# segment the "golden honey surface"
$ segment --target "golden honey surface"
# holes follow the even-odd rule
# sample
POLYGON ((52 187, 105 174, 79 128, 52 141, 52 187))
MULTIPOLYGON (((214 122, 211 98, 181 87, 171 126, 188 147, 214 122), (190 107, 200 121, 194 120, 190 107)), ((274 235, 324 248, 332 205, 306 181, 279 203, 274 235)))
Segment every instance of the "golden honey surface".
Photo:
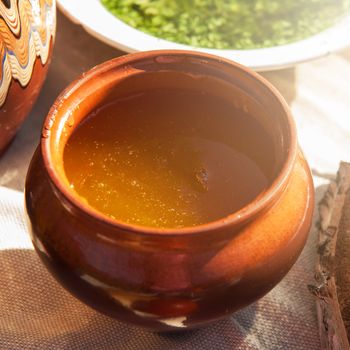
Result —
POLYGON ((269 185, 273 158, 273 146, 266 132, 256 119, 236 109, 231 103, 214 96, 198 92, 183 91, 172 89, 159 89, 123 97, 102 106, 86 117, 73 133, 64 149, 64 164, 66 175, 71 186, 89 205, 104 214, 121 222, 143 226, 163 228, 177 228, 195 226, 226 217, 250 202, 269 185))

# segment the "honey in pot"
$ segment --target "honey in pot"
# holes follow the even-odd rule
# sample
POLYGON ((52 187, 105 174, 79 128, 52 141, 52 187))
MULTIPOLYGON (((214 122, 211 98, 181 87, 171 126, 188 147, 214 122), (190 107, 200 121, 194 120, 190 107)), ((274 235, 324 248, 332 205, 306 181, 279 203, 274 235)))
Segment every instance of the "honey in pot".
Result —
POLYGON ((228 101, 207 93, 169 88, 171 89, 155 89, 117 98, 91 112, 70 137, 64 151, 64 168, 71 187, 92 207, 109 217, 128 224, 161 228, 177 228, 194 226, 220 219, 238 210, 250 202, 270 184, 272 175, 273 147, 271 139, 258 120, 241 111, 228 101))

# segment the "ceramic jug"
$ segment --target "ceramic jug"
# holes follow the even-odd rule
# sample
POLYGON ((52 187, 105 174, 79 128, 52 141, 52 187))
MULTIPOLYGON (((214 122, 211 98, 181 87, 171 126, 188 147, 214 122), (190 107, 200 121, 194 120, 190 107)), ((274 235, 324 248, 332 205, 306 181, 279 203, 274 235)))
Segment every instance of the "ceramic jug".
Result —
POLYGON ((18 130, 33 106, 39 93, 46 75, 53 47, 56 24, 56 7, 55 0, 0 0, 0 56, 1 60, 0 83, 0 154, 4 151, 16 134, 18 130))

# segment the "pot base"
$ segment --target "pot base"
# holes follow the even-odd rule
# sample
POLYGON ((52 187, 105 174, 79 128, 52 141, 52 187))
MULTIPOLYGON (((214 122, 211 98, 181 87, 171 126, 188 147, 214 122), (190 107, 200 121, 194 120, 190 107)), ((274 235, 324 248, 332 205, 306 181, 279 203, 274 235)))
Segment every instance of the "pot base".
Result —
MULTIPOLYGON (((144 280, 145 286, 140 288, 140 292, 133 290, 126 290, 107 280, 99 272, 81 273, 81 269, 67 263, 58 250, 56 239, 49 233, 55 227, 58 231, 71 221, 60 209, 61 204, 52 192, 48 191, 49 185, 43 173, 42 159, 37 151, 28 173, 26 198, 27 210, 32 220, 31 235, 34 246, 43 262, 61 284, 76 297, 98 311, 115 319, 160 332, 179 331, 201 327, 220 319, 228 317, 233 313, 262 297, 274 287, 285 275, 293 265, 304 247, 310 227, 314 204, 311 174, 300 152, 289 186, 276 204, 257 219, 244 227, 223 246, 211 249, 211 258, 199 267, 203 275, 200 279, 211 279, 210 285, 191 285, 182 291, 168 290, 161 292, 154 289, 150 280, 144 280)), ((172 269, 177 269, 177 274, 185 273, 192 276, 191 267, 183 264, 178 265, 173 254, 164 256, 160 253, 147 261, 145 268, 154 269, 159 266, 158 275, 164 268, 164 273, 171 273, 172 269)), ((66 253, 78 262, 84 260, 81 249, 71 243, 64 243, 66 253)), ((77 225, 81 225, 79 217, 73 218, 77 225)), ((96 262, 90 261, 97 269, 96 262)), ((128 274, 134 273, 129 267, 128 274)), ((190 259, 182 257, 183 261, 190 259)))

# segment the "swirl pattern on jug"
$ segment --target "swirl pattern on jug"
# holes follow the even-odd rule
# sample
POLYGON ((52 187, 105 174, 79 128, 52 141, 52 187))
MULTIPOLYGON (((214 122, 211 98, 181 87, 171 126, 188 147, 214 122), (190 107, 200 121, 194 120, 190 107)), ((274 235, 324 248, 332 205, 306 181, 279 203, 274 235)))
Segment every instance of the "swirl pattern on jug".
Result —
POLYGON ((0 55, 1 59, 0 82, 0 107, 4 104, 12 79, 17 80, 22 87, 26 87, 30 80, 32 75, 36 58, 40 58, 41 64, 45 65, 48 61, 51 44, 54 37, 56 22, 54 13, 55 9, 55 0, 10 0, 6 2, 2 0, 0 3, 0 55), (7 6, 9 2, 10 6, 7 6))

